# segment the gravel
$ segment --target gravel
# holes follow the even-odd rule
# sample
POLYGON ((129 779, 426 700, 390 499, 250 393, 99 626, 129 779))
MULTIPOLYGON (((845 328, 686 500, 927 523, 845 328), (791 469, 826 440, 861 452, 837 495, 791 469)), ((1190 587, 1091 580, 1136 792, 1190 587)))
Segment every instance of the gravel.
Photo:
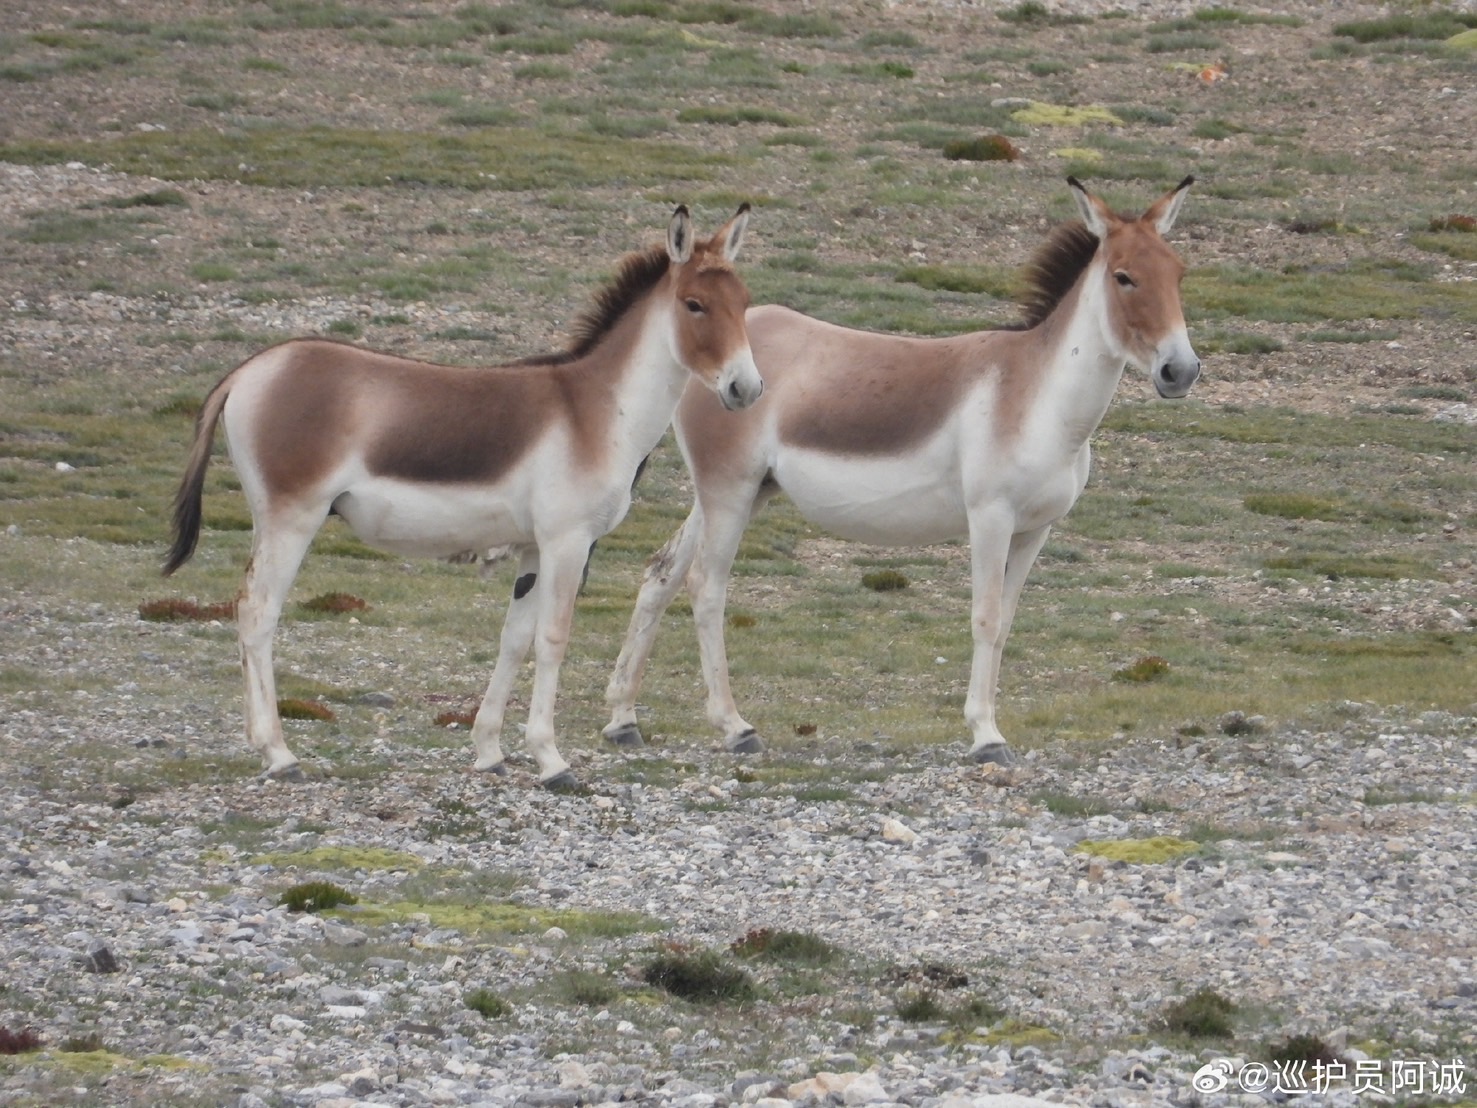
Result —
MULTIPOLYGON (((1350 702, 1329 731, 1279 733, 1234 712, 1210 735, 1031 750, 1015 768, 961 766, 946 748, 906 765, 877 744, 860 744, 835 763, 838 798, 814 802, 748 786, 741 762, 698 750, 675 778, 644 781, 618 752, 589 752, 576 764, 589 789, 567 796, 537 790, 529 762, 501 782, 466 773, 468 750, 415 750, 400 773, 279 783, 217 770, 233 731, 197 708, 138 695, 122 680, 112 695, 83 695, 55 714, 5 707, 3 729, 16 771, 0 786, 0 933, 8 973, 0 997, 0 1028, 36 1030, 49 1052, 13 1059, 0 1079, 0 1104, 51 1103, 71 1086, 67 1066, 107 1057, 113 1077, 88 1086, 87 1103, 208 1103, 241 1105, 733 1105, 891 1104, 935 1108, 1008 1108, 1023 1105, 1260 1104, 1286 1095, 1195 1091, 1195 1071, 1219 1058, 1240 1074, 1249 1039, 1186 1041, 1159 1024, 1168 1003, 1208 986, 1254 1015, 1263 1036, 1315 1033, 1349 1066, 1382 1064, 1471 1065, 1477 1014, 1473 927, 1477 716, 1399 716, 1350 702), (661 998, 638 978, 655 949, 719 950, 756 928, 809 932, 845 952, 847 971, 817 994, 712 1009, 661 998), (293 913, 277 902, 291 883, 326 878, 356 893, 362 907, 394 903, 425 873, 445 873, 469 898, 523 904, 529 925, 519 934, 477 932, 414 913, 398 919, 293 913), (940 999, 982 995, 1009 1020, 983 1016, 980 1027, 908 1022, 895 1013, 908 982, 936 985, 940 999), (197 783, 148 792, 86 795, 82 737, 96 758, 197 783), (1114 861, 1090 843, 1166 836, 1195 841, 1198 850, 1159 861, 1114 861), (571 937, 570 912, 661 920, 661 932, 571 937), (616 994, 593 1005, 559 998, 558 981, 576 971, 604 976, 616 994), (485 1017, 468 1007, 484 989, 509 1002, 506 1014, 485 1017), (68 755, 52 767, 34 753, 49 747, 68 755), (336 866, 323 851, 362 852, 336 866)), ((0 609, 6 654, 97 677, 118 644, 164 631, 105 611, 49 613, 15 603, 0 609)), ((1353 1105, 1352 1082, 1297 1103, 1353 1105)), ((349 711, 393 713, 383 696, 349 711)))
MULTIPOLYGON (((10 683, 0 685, 0 1031, 37 1033, 44 1051, 0 1058, 0 1105, 94 1104, 571 1106, 628 1103, 675 1108, 835 1104, 950 1108, 1371 1103, 1477 1088, 1477 877, 1477 712, 1405 714, 1351 702, 1325 731, 1269 731, 1256 719, 1228 716, 1215 734, 1042 747, 1008 770, 960 765, 953 747, 903 762, 878 744, 816 746, 817 764, 834 757, 835 800, 758 791, 732 758, 693 748, 677 775, 640 777, 616 752, 575 754, 587 791, 560 796, 538 791, 528 762, 500 782, 468 774, 468 749, 405 751, 400 772, 267 783, 240 772, 237 706, 147 697, 132 680, 160 629, 123 615, 0 594, 0 652, 80 689, 43 713, 10 683), (810 932, 844 951, 848 971, 819 994, 778 993, 747 1007, 686 1005, 641 988, 640 970, 656 948, 720 949, 760 927, 810 932), (485 933, 414 913, 385 924, 353 908, 331 916, 290 912, 278 902, 289 884, 323 878, 352 890, 362 910, 396 901, 430 872, 461 886, 467 898, 523 904, 528 917, 519 933, 485 933), (1318 1035, 1348 1068, 1325 1094, 1214 1080, 1217 1073, 1245 1076, 1262 1042, 1298 1033, 1318 1035), (1167 1005, 1205 987, 1236 1001, 1253 1035, 1188 1041, 1160 1024, 1167 1005), (927 985, 945 1001, 983 995, 1004 1015, 972 1027, 901 1019, 898 996, 927 985), (1154 861, 1112 861, 1089 844, 1170 836, 1197 843, 1195 851, 1154 861), (572 933, 571 912, 605 920, 630 912, 664 929, 601 937, 572 933), (596 1005, 561 998, 557 984, 575 971, 612 980, 618 994, 596 1005), (137 793, 93 785, 100 760, 136 779, 181 782, 137 793), (1425 1088, 1396 1088, 1405 1064, 1424 1066, 1425 1088), (505 1014, 478 1014, 479 990, 506 1000, 505 1014), (359 864, 328 865, 332 850, 359 864)), ((98 291, 83 300, 58 296, 33 315, 17 300, 0 340, 28 361, 94 338, 98 322, 150 319, 151 302, 98 291)), ((140 180, 84 168, 0 166, 0 219, 140 192, 140 180)), ((171 325, 309 332, 386 306, 325 297, 276 306, 223 301, 171 302, 171 325)), ((1390 584, 1386 629, 1470 627, 1470 615, 1390 584)), ((1168 17, 1215 4, 1148 0, 1056 0, 1053 11, 1168 17)), ((350 709, 384 721, 384 745, 394 748, 394 701, 384 696, 350 709)), ((1376 5, 1304 3, 1275 9, 1367 16, 1376 5)), ((455 306, 415 306, 418 328, 457 316, 455 306)), ((1212 578, 1175 582, 1183 590, 1258 589, 1212 578)), ((1472 424, 1472 406, 1451 403, 1436 418, 1472 424)))

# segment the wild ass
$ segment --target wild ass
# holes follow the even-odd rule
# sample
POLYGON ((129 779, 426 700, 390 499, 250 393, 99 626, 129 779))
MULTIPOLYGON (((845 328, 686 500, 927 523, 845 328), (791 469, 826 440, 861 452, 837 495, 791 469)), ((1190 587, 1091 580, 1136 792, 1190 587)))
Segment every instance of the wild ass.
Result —
POLYGON ((995 703, 1002 651, 1025 579, 1053 524, 1067 514, 1089 479, 1091 435, 1103 417, 1127 363, 1145 371, 1162 397, 1184 397, 1201 369, 1188 338, 1179 295, 1184 266, 1164 240, 1194 179, 1188 177, 1136 219, 1116 214, 1072 177, 1067 180, 1082 218, 1057 228, 1030 264, 1022 327, 942 338, 904 337, 847 329, 772 305, 748 312, 749 337, 768 387, 764 403, 728 421, 702 392, 689 387, 677 409, 675 430, 697 493, 691 514, 650 564, 606 696, 613 715, 603 734, 616 745, 641 745, 635 701, 662 614, 685 578, 696 621, 710 720, 731 752, 753 752, 762 746, 754 728, 739 713, 731 692, 723 629, 727 581, 746 523, 763 503, 783 490, 807 520, 842 538, 878 545, 928 544, 967 535, 971 547, 973 660, 965 713, 974 761, 1010 762, 1012 754, 996 723, 995 703))
POLYGON ((365 543, 403 555, 442 557, 503 544, 517 547, 519 565, 496 665, 472 731, 477 770, 501 771, 500 727, 517 672, 532 643, 536 662, 526 738, 545 786, 562 787, 575 780, 555 744, 554 708, 559 669, 568 641, 577 589, 591 544, 618 524, 629 509, 633 476, 664 433, 690 377, 715 394, 719 408, 741 409, 755 402, 763 388, 744 329, 749 293, 732 265, 747 226, 748 204, 710 239, 697 242, 686 207, 675 210, 664 245, 629 255, 576 328, 568 350, 493 368, 437 365, 318 339, 294 339, 258 353, 225 376, 205 398, 175 509, 175 539, 163 570, 170 575, 192 555, 200 532, 202 491, 216 425, 220 421, 255 525, 252 548, 237 611, 248 743, 261 754, 267 776, 299 773, 298 761, 284 742, 275 689, 271 644, 284 599, 316 532, 330 514, 339 515, 365 543))

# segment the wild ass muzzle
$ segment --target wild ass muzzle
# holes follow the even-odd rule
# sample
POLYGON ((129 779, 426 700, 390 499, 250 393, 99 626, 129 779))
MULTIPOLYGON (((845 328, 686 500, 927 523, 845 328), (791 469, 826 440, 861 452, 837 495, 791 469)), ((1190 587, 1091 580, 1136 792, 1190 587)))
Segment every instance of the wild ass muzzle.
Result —
POLYGON ((1179 292, 1185 266, 1165 241, 1193 179, 1188 177, 1136 219, 1118 215, 1071 177, 1067 180, 1081 217, 1056 229, 1031 262, 1021 327, 941 338, 904 337, 843 328, 776 306, 754 307, 747 316, 750 340, 768 388, 764 404, 727 421, 708 397, 689 387, 679 405, 674 426, 695 486, 695 503, 684 524, 649 564, 627 636, 606 693, 612 716, 603 734, 618 745, 641 745, 635 701, 663 612, 684 581, 691 596, 708 696, 706 714, 730 752, 753 752, 763 744, 739 712, 731 692, 723 629, 727 581, 747 521, 768 498, 783 490, 807 520, 842 538, 877 545, 916 545, 968 537, 971 551, 973 660, 965 710, 974 761, 1010 762, 1014 757, 997 726, 995 702, 1002 652, 1026 578, 1054 523, 1065 517, 1089 480, 1091 435, 1100 423, 1127 364, 1145 372, 1162 398, 1185 397, 1201 370, 1187 335, 1179 292))
POLYGON ((237 608, 248 743, 262 756, 265 776, 297 775, 300 764, 284 742, 276 696, 271 644, 287 593, 314 536, 330 514, 337 514, 366 544, 400 554, 438 558, 507 544, 517 549, 518 571, 493 674, 472 729, 477 770, 502 771, 501 728, 515 677, 531 645, 536 662, 526 737, 543 785, 566 788, 575 780, 555 741, 554 709, 559 669, 567 647, 576 595, 591 544, 619 524, 630 506, 633 476, 664 433, 689 381, 714 394, 719 409, 747 408, 764 389, 745 332, 749 292, 732 265, 747 227, 748 204, 710 239, 697 241, 686 207, 675 210, 663 245, 629 255, 580 322, 566 351, 492 368, 438 365, 319 339, 294 339, 260 352, 226 375, 204 400, 175 509, 175 539, 163 570, 170 575, 192 556, 201 528, 202 492, 216 425, 220 422, 254 523, 252 550, 237 608))

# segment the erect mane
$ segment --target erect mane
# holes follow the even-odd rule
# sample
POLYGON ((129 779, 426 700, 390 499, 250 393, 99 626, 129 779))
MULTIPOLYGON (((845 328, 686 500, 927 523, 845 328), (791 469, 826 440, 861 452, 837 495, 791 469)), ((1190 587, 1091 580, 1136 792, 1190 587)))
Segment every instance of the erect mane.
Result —
POLYGON ((1029 330, 1044 321, 1061 302, 1090 263, 1099 245, 1099 240, 1082 222, 1074 220, 1057 225, 1024 269, 1024 277, 1027 287, 1018 299, 1025 315, 1020 326, 1029 330))
POLYGON ((615 277, 594 295, 592 304, 571 325, 569 344, 563 351, 524 358, 518 363, 523 365, 564 364, 587 356, 626 312, 655 286, 668 271, 671 260, 665 246, 652 246, 646 250, 629 253, 620 260, 615 277))

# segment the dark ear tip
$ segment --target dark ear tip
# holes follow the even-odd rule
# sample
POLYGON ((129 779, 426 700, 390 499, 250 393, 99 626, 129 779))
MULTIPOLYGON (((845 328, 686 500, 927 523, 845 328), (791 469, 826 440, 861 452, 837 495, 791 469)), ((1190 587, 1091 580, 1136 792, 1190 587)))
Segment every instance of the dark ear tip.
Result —
POLYGON ((1187 175, 1177 187, 1176 191, 1184 190, 1194 184, 1196 179, 1193 175, 1187 175))
POLYGON ((747 201, 740 204, 736 215, 743 215, 748 214, 751 210, 751 204, 747 201))
POLYGON ((1066 179, 1069 186, 1080 191, 1086 191, 1080 180, 1073 176, 1069 175, 1066 179))
POLYGON ((679 204, 674 212, 674 217, 683 216, 687 216, 690 214, 688 208, 685 204, 679 204))

